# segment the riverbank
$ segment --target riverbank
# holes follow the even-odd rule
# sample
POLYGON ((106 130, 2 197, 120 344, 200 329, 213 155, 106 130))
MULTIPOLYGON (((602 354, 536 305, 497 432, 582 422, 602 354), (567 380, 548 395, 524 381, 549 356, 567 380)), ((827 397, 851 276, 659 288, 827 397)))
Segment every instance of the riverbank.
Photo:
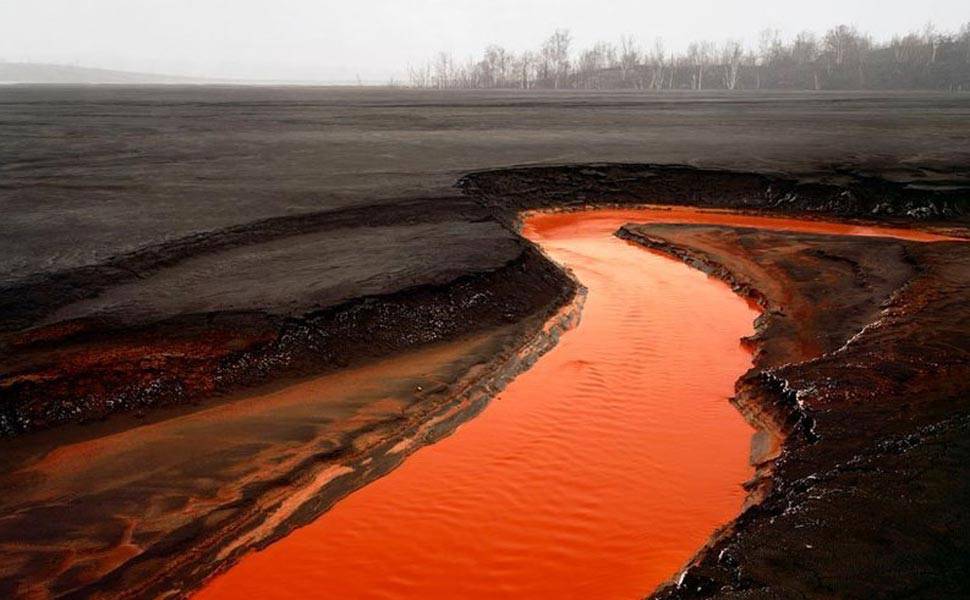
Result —
POLYGON ((780 453, 764 463, 750 490, 758 499, 728 528, 718 534, 676 581, 657 593, 656 598, 693 598, 754 596, 851 597, 895 596, 904 592, 915 597, 961 597, 970 589, 965 560, 970 522, 959 508, 968 497, 966 461, 970 454, 970 401, 967 321, 970 302, 970 249, 965 242, 916 243, 886 238, 868 239, 694 225, 627 225, 618 235, 675 257, 730 283, 740 293, 756 300, 766 308, 755 343, 755 368, 738 381, 736 400, 741 412, 758 414, 787 435, 780 453))
MULTIPOLYGON (((675 261, 645 251, 612 235, 624 222, 624 212, 592 211, 572 214, 538 213, 524 216, 522 234, 588 289, 581 322, 530 369, 520 375, 477 416, 445 440, 419 451, 392 473, 343 500, 313 523, 260 552, 247 556, 200 591, 199 600, 228 600, 250 592, 267 599, 299 599, 322 589, 340 598, 634 598, 649 592, 676 571, 716 528, 730 521, 742 507, 743 484, 754 472, 748 464, 749 427, 728 402, 736 377, 750 367, 750 354, 738 341, 750 333, 757 311, 723 285, 675 261)), ((669 211, 645 210, 636 214, 666 218, 669 211)))
POLYGON ((0 592, 7 597, 137 598, 188 594, 210 576, 252 550, 262 548, 311 521, 344 496, 391 471, 416 450, 439 439, 476 414, 511 379, 526 369, 578 320, 583 296, 579 291, 562 308, 558 302, 526 320, 452 342, 442 342, 333 374, 225 400, 214 407, 190 411, 96 436, 69 428, 6 441, 1 481, 11 491, 1 500, 7 517, 0 521, 2 548, 0 592), (62 509, 64 498, 69 498, 70 512, 62 509))

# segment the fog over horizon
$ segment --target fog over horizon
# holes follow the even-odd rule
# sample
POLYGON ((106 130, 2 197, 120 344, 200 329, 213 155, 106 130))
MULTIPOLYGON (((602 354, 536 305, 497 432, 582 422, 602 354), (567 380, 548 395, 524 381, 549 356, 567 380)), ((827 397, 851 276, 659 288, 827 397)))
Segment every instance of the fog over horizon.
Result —
POLYGON ((69 64, 90 67, 200 77, 261 80, 354 81, 382 82, 406 77, 408 65, 423 63, 442 50, 460 60, 478 55, 491 43, 516 51, 538 46, 555 28, 569 29, 577 48, 632 35, 646 46, 659 37, 672 50, 681 50, 694 40, 723 41, 732 37, 754 46, 762 29, 777 29, 785 39, 805 30, 821 33, 838 24, 851 24, 879 40, 921 29, 930 21, 941 31, 954 30, 970 19, 965 0, 927 0, 916 5, 896 0, 818 0, 814 3, 747 0, 729 3, 706 0, 684 0, 666 4, 627 0, 592 3, 575 0, 496 0, 487 3, 469 0, 357 0, 353 2, 282 0, 270 3, 253 0, 31 0, 0 0, 0 61, 69 64))

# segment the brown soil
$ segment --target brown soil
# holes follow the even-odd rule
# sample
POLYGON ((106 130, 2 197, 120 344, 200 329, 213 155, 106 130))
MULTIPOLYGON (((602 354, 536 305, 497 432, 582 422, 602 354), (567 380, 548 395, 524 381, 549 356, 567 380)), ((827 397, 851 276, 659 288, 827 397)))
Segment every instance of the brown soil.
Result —
POLYGON ((970 591, 970 570, 967 563, 970 520, 963 509, 970 499, 967 466, 970 454, 970 245, 960 242, 915 243, 890 239, 830 236, 691 225, 627 225, 618 235, 677 257, 733 284, 739 292, 759 301, 767 309, 756 339, 756 366, 737 383, 738 408, 787 434, 780 457, 762 464, 762 480, 751 483, 759 503, 748 508, 727 531, 721 532, 676 582, 655 594, 657 598, 741 597, 746 598, 805 597, 965 597, 970 591))

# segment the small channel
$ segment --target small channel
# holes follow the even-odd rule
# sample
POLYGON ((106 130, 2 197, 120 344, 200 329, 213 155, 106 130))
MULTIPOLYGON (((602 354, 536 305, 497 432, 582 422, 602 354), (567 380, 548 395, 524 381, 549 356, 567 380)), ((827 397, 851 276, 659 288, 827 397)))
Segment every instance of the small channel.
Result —
POLYGON ((752 430, 728 401, 736 379, 750 367, 751 357, 739 339, 752 333, 757 310, 731 292, 728 286, 678 262, 612 236, 616 229, 628 222, 719 223, 828 233, 874 235, 880 231, 826 223, 697 211, 640 209, 534 214, 524 218, 523 234, 538 244, 549 257, 570 270, 589 291, 580 323, 531 369, 518 377, 479 415, 436 444, 418 450, 395 471, 348 496, 319 519, 260 552, 251 554, 196 595, 200 599, 251 597, 264 599, 343 598, 405 599, 454 598, 641 598, 675 574, 719 527, 737 515, 745 496, 741 484, 754 474, 747 461, 752 430))

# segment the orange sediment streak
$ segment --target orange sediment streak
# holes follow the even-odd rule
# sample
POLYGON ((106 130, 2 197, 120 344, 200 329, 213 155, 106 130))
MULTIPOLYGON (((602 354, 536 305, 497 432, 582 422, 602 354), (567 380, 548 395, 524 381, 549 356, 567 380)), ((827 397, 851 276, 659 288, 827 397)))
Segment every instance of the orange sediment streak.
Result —
POLYGON ((384 598, 637 598, 646 595, 685 564, 717 528, 737 515, 745 495, 740 484, 754 473, 747 461, 751 429, 729 403, 735 379, 751 365, 738 339, 751 333, 756 311, 724 285, 680 263, 611 236, 624 223, 668 221, 722 223, 828 233, 877 234, 839 225, 676 209, 667 211, 623 210, 530 215, 523 231, 553 259, 570 269, 589 290, 580 326, 564 335, 559 345, 513 382, 483 412, 445 440, 417 451, 398 469, 347 497, 321 518, 261 552, 253 553, 201 591, 196 598, 384 598))

